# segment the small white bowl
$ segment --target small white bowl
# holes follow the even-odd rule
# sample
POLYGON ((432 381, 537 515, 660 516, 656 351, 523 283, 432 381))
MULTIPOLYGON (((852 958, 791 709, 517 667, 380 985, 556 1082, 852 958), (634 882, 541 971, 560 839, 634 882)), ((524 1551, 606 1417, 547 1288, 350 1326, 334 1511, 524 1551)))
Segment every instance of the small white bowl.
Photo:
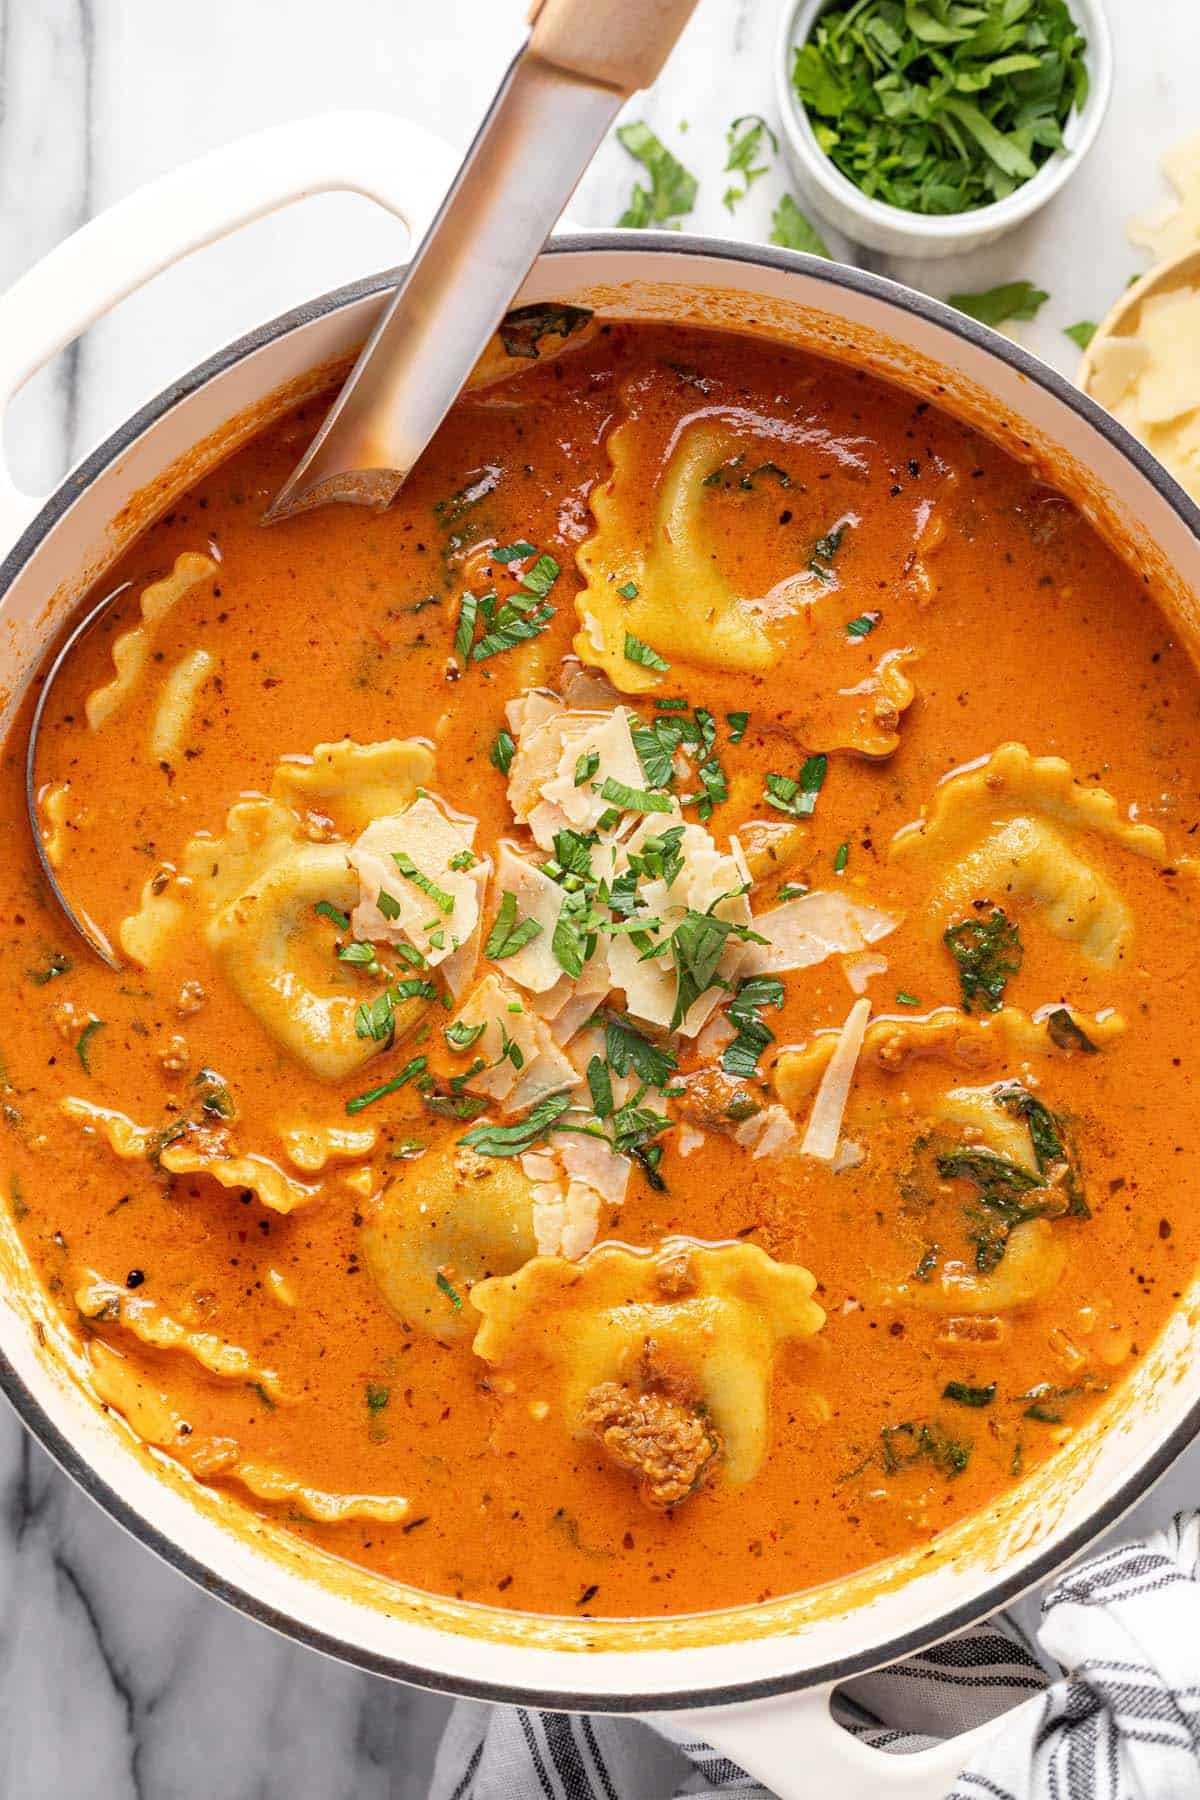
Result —
POLYGON ((828 8, 832 0, 783 0, 776 57, 777 98, 786 155, 802 197, 828 223, 860 245, 893 255, 935 258, 965 253, 991 242, 1032 215, 1062 187, 1092 145, 1107 110, 1112 83, 1112 44, 1101 0, 1068 0, 1073 16, 1087 40, 1088 96, 1082 112, 1072 111, 1064 130, 1064 149, 1049 157, 1033 176, 1003 200, 959 214, 929 215, 906 211, 866 196, 819 147, 806 111, 791 85, 794 48, 806 41, 819 15, 828 8))

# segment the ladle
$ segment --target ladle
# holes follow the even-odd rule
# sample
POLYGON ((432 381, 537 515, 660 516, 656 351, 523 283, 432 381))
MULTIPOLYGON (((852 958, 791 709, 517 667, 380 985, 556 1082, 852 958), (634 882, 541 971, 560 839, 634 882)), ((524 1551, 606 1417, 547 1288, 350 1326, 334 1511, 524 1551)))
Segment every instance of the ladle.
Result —
MULTIPOLYGON (((512 63, 429 230, 307 452, 264 516, 272 524, 332 500, 382 507, 391 502, 468 379, 619 109, 633 92, 653 82, 697 0, 535 0, 527 38, 512 63)), ((45 847, 38 810, 37 747, 41 724, 57 675, 79 640, 116 596, 99 603, 71 632, 47 673, 35 713, 26 762, 27 809, 43 873, 70 923, 110 967, 122 966, 107 939, 85 912, 67 900, 45 847)))

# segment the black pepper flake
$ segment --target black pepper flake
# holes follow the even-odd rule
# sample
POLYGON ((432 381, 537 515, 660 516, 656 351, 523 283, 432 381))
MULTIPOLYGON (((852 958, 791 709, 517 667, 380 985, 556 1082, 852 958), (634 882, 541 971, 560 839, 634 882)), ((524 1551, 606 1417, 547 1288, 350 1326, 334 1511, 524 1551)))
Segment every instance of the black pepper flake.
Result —
POLYGON ((576 1602, 576 1607, 579 1608, 588 1605, 598 1592, 598 1584, 590 1584, 585 1588, 576 1602))
POLYGON ((146 1279, 145 1275, 143 1271, 135 1268, 129 1271, 127 1275, 125 1284, 128 1289, 136 1289, 143 1285, 146 1279))

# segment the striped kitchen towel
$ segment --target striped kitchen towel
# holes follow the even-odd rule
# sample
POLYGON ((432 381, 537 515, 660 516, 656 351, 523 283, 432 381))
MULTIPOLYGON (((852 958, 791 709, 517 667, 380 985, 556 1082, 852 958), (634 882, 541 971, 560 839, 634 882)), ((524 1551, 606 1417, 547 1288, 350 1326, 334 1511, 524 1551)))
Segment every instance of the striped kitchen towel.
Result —
MULTIPOLYGON (((1010 1711, 1006 1724, 958 1778, 949 1800, 1200 1800, 1200 1513, 1181 1514, 1161 1533, 1106 1550, 1069 1571, 1044 1596, 1038 1640, 1043 1660, 1005 1614, 902 1663, 848 1683, 835 1697, 834 1712, 847 1729, 885 1752, 910 1752, 1010 1711)), ((454 1709, 437 1757, 430 1800, 667 1800, 693 1794, 769 1797, 765 1789, 726 1758, 699 1742, 676 1745, 645 1724, 603 1715, 559 1715, 461 1702, 454 1709)))

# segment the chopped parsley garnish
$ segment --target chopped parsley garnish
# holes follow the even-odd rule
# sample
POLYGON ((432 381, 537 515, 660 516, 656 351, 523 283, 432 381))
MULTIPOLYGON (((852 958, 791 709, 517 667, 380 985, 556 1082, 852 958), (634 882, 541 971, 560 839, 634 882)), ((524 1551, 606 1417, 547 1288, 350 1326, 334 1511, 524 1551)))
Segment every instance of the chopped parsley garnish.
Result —
POLYGON ((28 978, 37 985, 42 986, 56 978, 70 972, 73 967, 73 961, 66 953, 56 950, 49 953, 45 967, 40 969, 32 969, 28 971, 28 978))
POLYGON ((671 813, 674 804, 669 794, 635 789, 612 777, 607 777, 600 790, 601 798, 624 811, 643 813, 671 813))
POLYGON ((1018 280, 976 293, 960 293, 949 296, 949 303, 957 309, 988 325, 996 326, 1008 320, 1032 320, 1049 297, 1048 293, 1035 287, 1026 280, 1018 280))
POLYGON ((676 998, 669 1029, 677 1029, 697 999, 715 985, 727 985, 717 976, 717 968, 730 935, 758 944, 766 941, 749 928, 717 917, 711 912, 703 913, 689 910, 671 934, 670 948, 677 976, 676 998))
POLYGON ((91 1043, 97 1032, 103 1029, 105 1022, 93 1016, 86 1022, 75 1045, 76 1054, 85 1072, 90 1075, 92 1072, 90 1060, 91 1043))
POLYGON ((492 560, 505 564, 533 556, 537 554, 535 546, 525 541, 520 541, 509 545, 496 547, 491 551, 492 560))
POLYGON ((814 813, 818 796, 826 778, 828 759, 824 753, 807 758, 797 779, 774 773, 766 773, 764 800, 777 810, 797 818, 809 817, 814 813))
POLYGON ((777 890, 776 899, 781 902, 806 896, 810 891, 807 886, 797 883, 785 883, 777 890))
POLYGON ((785 193, 773 213, 770 242, 783 247, 830 259, 831 253, 825 241, 816 228, 801 210, 791 194, 785 193))
POLYGON ((367 1409, 372 1413, 377 1413, 383 1410, 388 1406, 390 1399, 390 1391, 387 1386, 368 1382, 365 1389, 367 1409))
POLYGON ((816 540, 813 546, 808 565, 809 572, 826 582, 833 581, 832 564, 840 548, 849 522, 842 522, 816 540))
POLYGON ((317 915, 325 918, 339 930, 348 930, 350 922, 349 915, 339 910, 326 900, 316 903, 313 909, 317 915))
POLYGON ((454 640, 454 650, 460 661, 466 662, 470 657, 479 607, 479 599, 472 591, 464 590, 460 602, 460 607, 454 640))
MULTIPOLYGON (((377 946, 369 941, 355 940, 336 949, 336 958, 340 961, 376 974, 379 970, 377 946)), ((381 894, 381 898, 391 898, 381 894)))
POLYGON ((1086 43, 1063 0, 936 0, 931 4, 896 5, 896 0, 841 0, 819 16, 804 43, 795 49, 792 77, 794 91, 806 109, 820 149, 866 196, 910 212, 939 216, 966 212, 1005 198, 1063 145, 1063 130, 1073 107, 1082 108, 1088 90, 1086 43))
POLYGON ((436 1284, 439 1289, 451 1303, 456 1311, 461 1310, 463 1302, 461 1297, 442 1271, 438 1270, 436 1274, 436 1284))
POLYGON ((973 1446, 970 1442, 952 1438, 937 1424, 919 1424, 906 1422, 895 1426, 884 1426, 880 1431, 882 1464, 886 1473, 892 1474, 920 1462, 929 1462, 933 1467, 949 1477, 961 1474, 968 1465, 973 1446))
POLYGON ((748 711, 726 713, 726 720, 729 727, 730 742, 735 745, 740 743, 744 737, 749 721, 750 715, 748 711))
MULTIPOLYGON (((582 881, 589 882, 593 880, 591 861, 592 838, 565 827, 556 833, 554 839, 556 866, 562 875, 572 875, 582 881)), ((554 879, 561 879, 560 874, 555 874, 554 879)))
POLYGON ((472 1047, 486 1029, 486 1021, 475 1025, 470 1025, 462 1021, 456 1021, 442 1029, 448 1045, 457 1050, 466 1050, 472 1047))
POLYGON ((847 635, 853 639, 860 639, 866 637, 878 626, 882 619, 882 613, 878 611, 866 611, 848 622, 846 629, 847 635))
POLYGON ((777 976, 753 976, 739 982, 738 989, 727 1010, 730 1021, 736 1026, 738 1035, 726 1048, 722 1056, 722 1067, 726 1073, 742 1079, 749 1079, 757 1075, 759 1058, 774 1039, 774 1035, 762 1019, 762 1012, 769 1006, 781 1009, 784 999, 784 985, 777 976))
POLYGON ((612 1114, 614 1148, 620 1154, 634 1153, 671 1126, 671 1119, 641 1105, 636 1097, 612 1114))
POLYGON ((388 987, 383 993, 370 1000, 359 1003, 355 1017, 356 1034, 359 1038, 390 1042, 395 1030, 394 1008, 403 1001, 413 999, 435 999, 437 994, 436 986, 430 981, 418 978, 405 978, 388 987))
POLYGON ((845 871, 848 862, 849 848, 847 843, 843 842, 838 847, 835 853, 833 865, 835 874, 841 874, 845 871))
POLYGON ((448 867, 452 870, 458 872, 468 871, 474 867, 478 860, 474 852, 469 849, 463 849, 450 856, 448 867))
POLYGON ((657 720, 650 726, 634 719, 631 723, 631 734, 637 756, 648 784, 653 788, 664 788, 670 786, 674 779, 673 749, 680 743, 679 726, 674 720, 657 720))
POLYGON ((637 585, 634 581, 630 580, 618 587, 617 592, 619 596, 627 600, 632 600, 638 597, 640 591, 637 585))
POLYGON ((515 742, 508 730, 503 728, 497 732, 488 756, 492 764, 501 774, 508 775, 516 750, 515 742))
POLYGON ((581 787, 587 782, 598 772, 600 759, 597 751, 589 750, 580 754, 577 758, 574 777, 574 784, 576 788, 581 787))
POLYGON ((974 1386, 958 1381, 948 1381, 943 1389, 942 1397, 955 1403, 970 1408, 981 1409, 993 1404, 997 1389, 995 1382, 982 1386, 974 1386))
POLYGON ((1017 925, 1000 908, 993 908, 987 918, 968 919, 949 926, 942 935, 958 967, 963 1010, 969 1013, 978 1005, 980 1010, 995 1011, 1000 1008, 1009 977, 1020 971, 1023 959, 1023 949, 1017 925))
POLYGON ((1087 1036, 1066 1007, 1054 1008, 1046 1018, 1047 1033, 1052 1043, 1058 1048, 1069 1051, 1079 1051, 1086 1054, 1098 1054, 1098 1048, 1087 1036))
POLYGON ((552 952, 560 967, 573 979, 579 979, 585 963, 594 950, 600 922, 593 910, 587 889, 581 887, 564 893, 551 941, 552 952))
POLYGON ((906 991, 898 990, 895 995, 895 1004, 902 1005, 908 1007, 918 1007, 921 1003, 920 998, 906 991))
POLYGON ((626 631, 624 643, 624 656, 628 661, 658 672, 668 672, 671 666, 657 651, 633 634, 626 631))
POLYGON ((453 911, 455 903, 453 896, 438 887, 432 879, 421 872, 408 854, 402 850, 393 852, 393 859, 400 874, 430 898, 442 913, 447 914, 453 911))
MULTIPOLYGON (((376 906, 382 917, 389 922, 393 922, 399 918, 402 910, 399 903, 394 896, 381 888, 376 897, 376 906)), ((403 946, 397 945, 397 952, 403 954, 403 946)), ((342 956, 339 950, 339 957, 343 960, 353 960, 342 956)))
POLYGON ((634 122, 618 128, 616 135, 622 145, 646 170, 650 179, 650 189, 635 182, 627 206, 616 223, 621 228, 642 228, 665 224, 676 229, 679 217, 690 213, 694 206, 698 187, 697 179, 672 155, 644 122, 634 122))
POLYGON ((388 1081, 351 1099, 346 1102, 346 1111, 350 1114, 355 1114, 401 1088, 427 1068, 426 1056, 420 1055, 411 1060, 399 1073, 388 1081))
POLYGON ((727 154, 725 172, 740 177, 740 185, 736 182, 729 184, 723 195, 723 203, 731 213, 746 196, 752 184, 768 171, 768 162, 755 160, 767 154, 764 139, 770 144, 770 155, 778 155, 779 145, 774 132, 760 115, 744 115, 733 120, 726 132, 727 154))
POLYGON ((570 1094, 562 1093, 547 1096, 539 1102, 516 1124, 506 1127, 483 1125, 476 1127, 464 1135, 462 1143, 482 1154, 499 1158, 512 1157, 523 1153, 548 1134, 556 1122, 571 1105, 570 1094))
POLYGON ((640 1081, 649 1086, 661 1088, 678 1066, 672 1051, 664 1046, 653 1044, 626 1016, 609 1012, 605 1017, 605 1055, 608 1066, 616 1076, 623 1077, 632 1069, 640 1081))
POLYGON ((1064 328, 1064 333, 1082 350, 1086 350, 1090 344, 1098 328, 1096 322, 1090 321, 1081 321, 1064 328))
POLYGON ((1031 1403, 1025 1406, 1022 1416, 1039 1422, 1057 1425, 1063 1423, 1065 1407, 1086 1393, 1098 1393, 1107 1391, 1107 1383, 1093 1376, 1085 1376, 1079 1383, 1069 1387, 1056 1387, 1048 1383, 1039 1383, 1018 1398, 1031 1403))
POLYGON ((527 918, 518 923, 516 894, 506 890, 502 897, 498 913, 486 943, 485 952, 489 959, 501 960, 514 954, 543 933, 543 926, 536 920, 527 918))
POLYGON ((521 586, 536 597, 544 600, 561 572, 558 562, 549 553, 540 553, 532 567, 521 576, 521 586))
POLYGON ((588 1065, 586 1073, 593 1109, 597 1117, 603 1120, 611 1116, 614 1110, 614 1099, 610 1069, 599 1056, 593 1056, 588 1065))
POLYGON ((538 346, 543 337, 554 336, 565 339, 586 325, 593 316, 591 309, 560 303, 534 303, 510 310, 499 325, 499 334, 504 350, 511 357, 537 361, 540 355, 538 346))

